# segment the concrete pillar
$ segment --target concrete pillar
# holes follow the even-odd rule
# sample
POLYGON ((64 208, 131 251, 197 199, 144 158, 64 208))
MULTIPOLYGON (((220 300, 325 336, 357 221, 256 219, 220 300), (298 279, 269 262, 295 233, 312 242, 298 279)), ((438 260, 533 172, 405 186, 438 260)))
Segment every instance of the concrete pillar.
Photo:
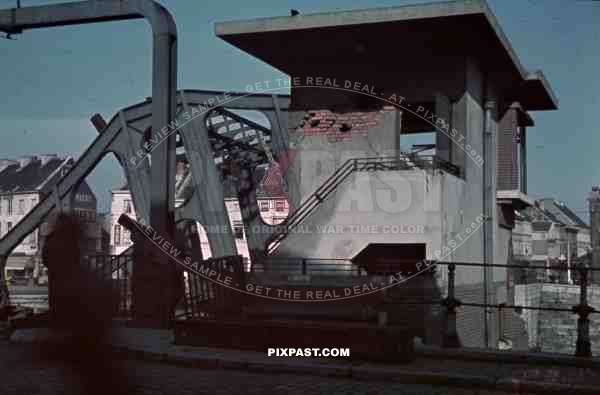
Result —
POLYGON ((464 139, 466 139, 467 123, 467 97, 466 93, 457 101, 451 104, 452 112, 452 127, 457 130, 457 134, 454 138, 453 145, 457 145, 450 152, 450 162, 460 168, 461 176, 465 178, 465 173, 466 159, 464 150, 459 146, 462 142, 464 146, 464 139))
MULTIPOLYGON (((464 187, 458 197, 458 210, 447 214, 450 236, 455 237, 463 233, 473 223, 481 224, 476 232, 471 232, 469 237, 454 251, 452 259, 458 262, 484 262, 484 234, 481 220, 486 214, 484 194, 484 163, 476 160, 477 156, 484 158, 485 104, 485 91, 484 76, 475 59, 467 58, 464 63, 464 86, 462 92, 454 103, 452 111, 452 128, 456 130, 451 153, 452 162, 461 168, 461 177, 465 179, 464 187)), ((485 346, 489 317, 484 309, 468 309, 458 323, 459 331, 464 344, 476 347, 485 346), (464 339, 464 331, 474 332, 473 336, 464 339)), ((484 292, 483 286, 486 280, 483 267, 468 267, 457 266, 456 275, 457 298, 463 297, 463 292, 468 292, 472 288, 479 289, 471 300, 481 303, 488 301, 489 292, 484 292)), ((488 260, 494 248, 488 248, 488 260)))
POLYGON ((264 115, 268 118, 271 126, 271 146, 272 156, 276 156, 278 152, 287 150, 290 146, 290 140, 288 130, 289 121, 288 118, 287 113, 282 112, 279 105, 279 100, 277 95, 273 95, 273 101, 274 111, 263 111, 264 115))
POLYGON ((449 136, 452 126, 452 106, 448 97, 438 92, 435 99, 435 112, 438 118, 436 125, 436 156, 442 160, 450 162, 451 156, 451 151, 454 147, 451 137, 449 136), (443 126, 447 124, 447 129, 443 126), (443 119, 444 124, 440 123, 443 119))

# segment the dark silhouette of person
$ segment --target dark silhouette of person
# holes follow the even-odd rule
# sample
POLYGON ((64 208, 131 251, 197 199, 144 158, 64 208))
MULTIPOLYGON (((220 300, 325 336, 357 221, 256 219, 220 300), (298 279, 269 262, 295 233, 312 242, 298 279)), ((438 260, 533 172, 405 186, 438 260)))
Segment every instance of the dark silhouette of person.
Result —
POLYGON ((42 254, 43 261, 49 272, 49 302, 50 306, 49 323, 51 328, 69 334, 67 340, 54 347, 51 351, 54 356, 71 362, 73 370, 81 380, 83 394, 126 394, 125 377, 110 347, 109 338, 115 306, 115 294, 111 276, 101 275, 102 271, 85 263, 85 239, 83 226, 75 216, 62 214, 56 218, 52 232, 46 239, 42 254))

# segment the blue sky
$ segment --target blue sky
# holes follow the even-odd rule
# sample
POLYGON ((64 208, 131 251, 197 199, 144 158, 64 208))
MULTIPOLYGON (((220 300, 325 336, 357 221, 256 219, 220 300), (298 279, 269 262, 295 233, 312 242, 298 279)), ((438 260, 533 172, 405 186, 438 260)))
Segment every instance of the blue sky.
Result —
MULTIPOLYGON (((97 134, 88 120, 96 111, 108 119, 120 108, 140 101, 151 93, 150 62, 151 44, 148 26, 139 20, 113 23, 28 31, 14 41, 0 40, 0 147, 0 158, 10 158, 22 155, 54 152, 78 156, 97 134)), ((563 200, 585 218, 586 196, 592 185, 600 183, 600 160, 593 146, 600 147, 599 119, 600 103, 600 79, 595 77, 600 67, 600 2, 567 0, 489 0, 489 4, 525 67, 544 71, 561 103, 558 111, 531 113, 537 125, 530 129, 528 137, 529 164, 529 193, 535 197, 553 197, 563 200)), ((360 8, 384 7, 426 2, 415 0, 298 0, 209 1, 173 0, 163 2, 176 18, 179 34, 179 88, 240 91, 250 82, 281 78, 283 74, 214 37, 213 26, 215 21, 286 15, 292 7, 304 13, 360 8)), ((90 177, 93 189, 102 200, 100 210, 108 208, 108 190, 120 184, 121 176, 113 161, 106 161, 90 177)), ((21 0, 24 6, 54 3, 59 1, 21 0)), ((10 8, 16 0, 0 0, 0 8, 10 8)))

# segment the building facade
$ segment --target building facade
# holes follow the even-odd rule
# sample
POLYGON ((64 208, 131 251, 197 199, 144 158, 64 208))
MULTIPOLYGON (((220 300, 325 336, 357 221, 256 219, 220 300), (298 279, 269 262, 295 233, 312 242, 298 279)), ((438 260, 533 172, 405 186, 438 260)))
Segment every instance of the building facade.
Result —
MULTIPOLYGON (((74 161, 72 157, 66 157, 62 158, 55 154, 34 156, 25 156, 16 160, 4 159, 0 160, 0 238, 5 236, 19 222, 53 189, 57 181, 68 172, 74 161)), ((44 223, 19 244, 8 259, 5 270, 8 279, 25 278, 29 280, 43 278, 45 271, 41 264, 41 252, 44 237, 49 230, 48 223, 44 223)), ((100 227, 96 223, 96 214, 97 200, 89 186, 84 180, 80 185, 73 197, 71 204, 73 213, 77 215, 85 225, 86 236, 84 248, 88 251, 98 253, 102 252, 102 233, 100 227)))
POLYGON ((535 269, 527 278, 527 282, 556 282, 573 284, 576 279, 576 264, 591 251, 591 240, 590 227, 563 202, 547 198, 536 200, 535 205, 517 213, 513 235, 513 247, 514 259, 520 262, 542 267, 546 269, 535 269), (562 266, 568 271, 552 270, 552 266, 562 266))
MULTIPOLYGON (((342 12, 217 23, 215 30, 218 37, 290 76, 290 109, 284 121, 289 132, 280 138, 296 153, 285 174, 292 204, 303 214, 296 221, 314 232, 290 232, 267 241, 267 260, 313 257, 341 260, 340 271, 352 267, 351 261, 372 245, 393 246, 395 257, 410 257, 416 262, 426 259, 482 264, 478 267, 458 266, 455 273, 455 292, 459 299, 478 303, 511 304, 509 271, 484 265, 508 263, 516 211, 534 203, 526 189, 526 135, 533 124, 531 112, 558 109, 558 102, 542 72, 525 70, 485 1, 459 1, 342 12), (399 152, 404 135, 435 134, 433 156, 411 157, 399 152), (402 52, 412 54, 400 63, 390 63, 390 46, 382 37, 402 36, 402 52), (421 232, 385 232, 398 224, 412 225, 421 232), (320 228, 341 229, 325 235, 313 231, 320 228), (370 232, 351 232, 358 225, 370 228, 370 232), (477 36, 466 26, 479 26, 477 36), (311 207, 301 211, 304 202, 313 202, 311 207), (323 35, 334 35, 336 40, 323 40, 323 35)), ((465 346, 495 346, 500 338, 497 319, 487 310, 464 308, 457 331, 465 346)), ((445 267, 437 267, 436 288, 445 292, 448 274, 445 267)), ((428 313, 412 320, 423 319, 423 328, 440 325, 428 313)))
MULTIPOLYGON (((136 220, 136 213, 131 194, 126 185, 111 191, 110 232, 110 253, 116 255, 123 254, 133 245, 129 231, 118 223, 120 216, 125 214, 136 220)), ((248 266, 250 262, 247 235, 247 229, 245 229, 238 199, 235 195, 233 185, 227 184, 224 189, 226 189, 225 204, 229 219, 234 235, 238 254, 243 256, 248 266)), ((257 190, 257 200, 262 220, 267 225, 277 225, 285 220, 289 212, 289 202, 283 197, 271 197, 260 184, 257 190)), ((177 166, 175 207, 179 207, 186 201, 189 191, 185 186, 191 176, 188 165, 184 161, 180 161, 177 166)), ((204 260, 212 256, 207 235, 207 232, 213 231, 197 223, 196 227, 204 260)))

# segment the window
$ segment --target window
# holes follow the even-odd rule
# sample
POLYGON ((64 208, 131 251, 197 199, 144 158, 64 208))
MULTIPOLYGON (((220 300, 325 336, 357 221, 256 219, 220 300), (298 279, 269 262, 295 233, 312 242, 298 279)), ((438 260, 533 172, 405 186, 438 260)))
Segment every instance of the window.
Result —
POLYGON ((276 211, 280 212, 285 211, 286 201, 284 200, 277 200, 275 203, 276 211))
POLYGON ((123 232, 123 242, 122 244, 126 245, 131 244, 131 238, 130 231, 126 229, 124 229, 123 232))
POLYGON ((31 198, 31 208, 33 209, 37 204, 37 199, 35 198, 31 198))
POLYGON ((261 201, 260 204, 260 211, 269 211, 269 201, 261 201))
POLYGON ((22 215, 25 214, 25 200, 23 199, 19 199, 18 204, 18 214, 22 215))
POLYGON ((114 228, 114 244, 117 245, 121 245, 121 226, 119 225, 115 225, 114 228))
POLYGON ((36 231, 33 231, 28 237, 28 243, 33 247, 31 248, 35 247, 36 241, 36 231))
POLYGON ((128 214, 132 212, 131 202, 132 201, 127 199, 126 201, 125 199, 123 204, 124 204, 123 208, 124 212, 128 214))
POLYGON ((546 255, 548 252, 548 244, 546 240, 533 240, 532 243, 533 254, 536 255, 546 255))
POLYGON ((84 193, 81 193, 77 194, 77 200, 82 202, 86 202, 91 201, 90 195, 84 193))
POLYGON ((233 229, 235 238, 238 239, 243 240, 244 236, 243 227, 243 225, 239 224, 238 225, 234 225, 233 229))
POLYGON ((12 215, 12 198, 10 197, 8 198, 6 198, 7 206, 7 215, 12 215))
POLYGON ((8 221, 10 222, 7 222, 7 233, 11 231, 12 227, 12 222, 8 221))

